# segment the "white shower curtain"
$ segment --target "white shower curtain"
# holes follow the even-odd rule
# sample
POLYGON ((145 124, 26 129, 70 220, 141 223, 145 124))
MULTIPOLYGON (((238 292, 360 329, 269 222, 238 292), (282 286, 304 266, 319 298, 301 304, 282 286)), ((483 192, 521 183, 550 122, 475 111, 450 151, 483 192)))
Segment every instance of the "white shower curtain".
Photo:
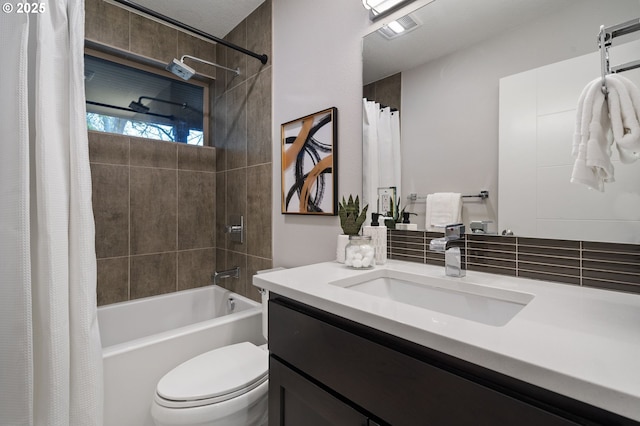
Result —
POLYGON ((0 275, 0 425, 27 425, 66 426, 102 424, 102 360, 96 308, 96 265, 87 136, 83 76, 84 8, 83 0, 57 0, 43 3, 45 8, 37 13, 17 13, 14 2, 6 3, 0 16, 0 45, 3 61, 0 74, 0 275))
MULTIPOLYGON (((399 198, 401 193, 401 167, 400 134, 399 112, 392 112, 389 107, 381 108, 380 104, 363 98, 363 205, 369 204, 369 212, 377 212, 378 188, 395 186, 399 198)), ((366 223, 371 222, 369 217, 366 223)))

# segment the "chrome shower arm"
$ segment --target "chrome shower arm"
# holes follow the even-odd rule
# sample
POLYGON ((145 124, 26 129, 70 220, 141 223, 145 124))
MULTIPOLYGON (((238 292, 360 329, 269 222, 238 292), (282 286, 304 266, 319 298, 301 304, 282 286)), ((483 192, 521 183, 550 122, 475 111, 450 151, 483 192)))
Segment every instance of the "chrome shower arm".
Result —
POLYGON ((183 55, 179 61, 184 62, 184 59, 187 58, 191 59, 195 61, 199 62, 216 67, 232 72, 238 75, 240 74, 240 70, 239 68, 235 69, 228 68, 219 64, 208 61, 189 55, 183 55))

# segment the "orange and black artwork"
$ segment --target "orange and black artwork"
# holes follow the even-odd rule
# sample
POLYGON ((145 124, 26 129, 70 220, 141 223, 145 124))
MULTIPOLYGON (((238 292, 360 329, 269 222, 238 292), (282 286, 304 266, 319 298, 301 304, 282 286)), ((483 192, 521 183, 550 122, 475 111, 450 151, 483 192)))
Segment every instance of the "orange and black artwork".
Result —
POLYGON ((281 126, 282 148, 282 213, 293 214, 304 214, 337 215, 337 162, 336 152, 337 130, 337 109, 333 107, 286 123, 281 126))

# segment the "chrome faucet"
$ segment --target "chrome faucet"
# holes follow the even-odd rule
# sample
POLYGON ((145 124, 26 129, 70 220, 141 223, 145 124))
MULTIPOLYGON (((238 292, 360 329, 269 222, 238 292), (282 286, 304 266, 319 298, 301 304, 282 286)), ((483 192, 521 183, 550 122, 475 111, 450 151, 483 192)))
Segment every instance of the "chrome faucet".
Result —
POLYGON ((237 265, 236 267, 228 270, 220 271, 221 272, 216 271, 213 273, 211 277, 214 285, 217 285, 219 280, 223 278, 234 278, 238 279, 240 276, 240 269, 237 265))
POLYGON ((461 223, 445 225, 445 236, 442 238, 431 239, 429 246, 430 250, 438 252, 445 252, 445 273, 447 276, 458 277, 464 277, 466 274, 466 264, 463 260, 461 251, 459 247, 448 247, 450 242, 464 239, 465 226, 461 223))

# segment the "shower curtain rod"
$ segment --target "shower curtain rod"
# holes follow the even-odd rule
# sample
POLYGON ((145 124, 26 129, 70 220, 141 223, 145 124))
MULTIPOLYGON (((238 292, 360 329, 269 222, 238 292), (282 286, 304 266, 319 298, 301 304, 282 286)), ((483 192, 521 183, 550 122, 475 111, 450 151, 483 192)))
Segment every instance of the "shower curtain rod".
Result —
POLYGON ((259 54, 224 40, 174 19, 131 1, 127 0, 107 0, 113 3, 117 3, 121 5, 134 10, 153 17, 157 19, 210 40, 260 60, 262 64, 266 64, 268 60, 268 56, 265 54, 259 54))

